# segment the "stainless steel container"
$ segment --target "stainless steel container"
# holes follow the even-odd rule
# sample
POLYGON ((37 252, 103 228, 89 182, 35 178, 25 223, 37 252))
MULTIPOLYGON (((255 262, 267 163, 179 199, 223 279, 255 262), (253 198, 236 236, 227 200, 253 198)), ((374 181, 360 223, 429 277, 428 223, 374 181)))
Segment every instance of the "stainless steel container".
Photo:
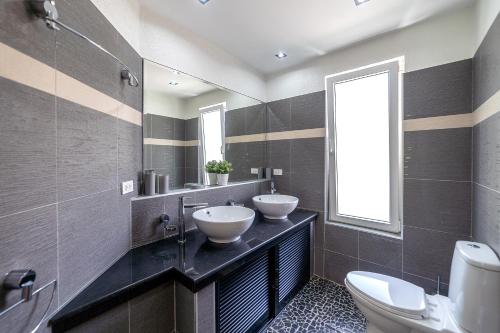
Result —
POLYGON ((154 171, 155 170, 145 170, 144 173, 144 194, 147 195, 154 195, 155 193, 156 175, 154 171))
POLYGON ((158 193, 161 194, 165 194, 169 192, 169 175, 160 175, 158 176, 159 180, 159 188, 158 193))

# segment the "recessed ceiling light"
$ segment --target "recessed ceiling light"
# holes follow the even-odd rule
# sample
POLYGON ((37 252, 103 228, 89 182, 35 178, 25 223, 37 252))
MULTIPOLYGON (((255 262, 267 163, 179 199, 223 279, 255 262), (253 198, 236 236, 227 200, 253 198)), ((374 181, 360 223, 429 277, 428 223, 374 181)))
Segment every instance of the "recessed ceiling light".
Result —
POLYGON ((359 6, 371 0, 354 0, 355 5, 358 6, 359 6))
POLYGON ((177 81, 171 81, 170 80, 169 85, 175 86, 179 84, 177 81))
POLYGON ((199 0, 200 3, 204 5, 208 3, 210 0, 199 0))
POLYGON ((171 70, 173 74, 178 75, 180 75, 180 72, 176 70, 171 70))
POLYGON ((275 57, 279 59, 282 59, 287 57, 287 54, 282 51, 279 51, 276 55, 275 53, 275 57))

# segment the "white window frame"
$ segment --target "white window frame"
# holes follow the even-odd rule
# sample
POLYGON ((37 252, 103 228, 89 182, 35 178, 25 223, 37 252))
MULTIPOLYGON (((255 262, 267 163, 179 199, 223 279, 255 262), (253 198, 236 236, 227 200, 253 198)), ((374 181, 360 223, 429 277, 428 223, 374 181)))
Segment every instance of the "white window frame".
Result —
POLYGON ((206 145, 203 128, 203 114, 212 112, 216 111, 220 111, 221 133, 221 146, 220 148, 222 156, 222 159, 225 159, 225 113, 227 110, 226 105, 226 101, 219 103, 199 108, 200 115, 199 120, 200 124, 199 129, 199 134, 201 146, 199 159, 200 163, 199 168, 200 172, 199 176, 203 181, 204 184, 208 184, 208 175, 205 171, 205 166, 208 161, 205 161, 205 145, 206 145))
POLYGON ((325 76, 327 113, 327 130, 328 136, 327 149, 328 205, 328 222, 341 223, 368 229, 394 233, 400 233, 402 222, 402 188, 403 171, 402 162, 402 139, 403 135, 402 128, 402 72, 404 68, 404 58, 400 57, 383 62, 332 75, 325 76), (389 73, 389 129, 390 173, 390 206, 389 223, 375 220, 338 214, 337 208, 336 161, 335 104, 335 84, 381 73, 389 73))

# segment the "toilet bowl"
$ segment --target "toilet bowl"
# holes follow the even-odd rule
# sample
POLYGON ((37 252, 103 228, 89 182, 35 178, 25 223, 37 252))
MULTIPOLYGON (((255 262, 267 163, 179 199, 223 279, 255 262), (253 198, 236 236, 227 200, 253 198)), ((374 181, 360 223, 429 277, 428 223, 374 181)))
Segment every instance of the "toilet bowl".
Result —
POLYGON ((500 332, 500 265, 500 261, 494 252, 487 245, 471 242, 460 241, 456 243, 450 278, 449 297, 425 294, 423 288, 397 278, 372 272, 358 271, 349 272, 345 279, 345 285, 358 307, 363 313, 368 321, 367 333, 422 333, 426 332, 461 333, 481 333, 500 332))

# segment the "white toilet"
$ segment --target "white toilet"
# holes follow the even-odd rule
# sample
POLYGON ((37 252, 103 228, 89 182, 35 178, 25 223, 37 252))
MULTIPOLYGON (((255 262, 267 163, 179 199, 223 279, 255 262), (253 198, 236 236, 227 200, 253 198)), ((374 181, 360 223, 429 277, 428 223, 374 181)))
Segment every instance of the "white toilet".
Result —
POLYGON ((427 295, 422 288, 397 278, 375 273, 360 271, 354 271, 347 274, 345 284, 359 309, 363 312, 368 322, 367 333, 410 333, 433 332, 468 333, 500 333, 500 261, 496 254, 486 244, 464 241, 457 241, 452 261, 449 290, 449 297, 437 295, 427 295))

